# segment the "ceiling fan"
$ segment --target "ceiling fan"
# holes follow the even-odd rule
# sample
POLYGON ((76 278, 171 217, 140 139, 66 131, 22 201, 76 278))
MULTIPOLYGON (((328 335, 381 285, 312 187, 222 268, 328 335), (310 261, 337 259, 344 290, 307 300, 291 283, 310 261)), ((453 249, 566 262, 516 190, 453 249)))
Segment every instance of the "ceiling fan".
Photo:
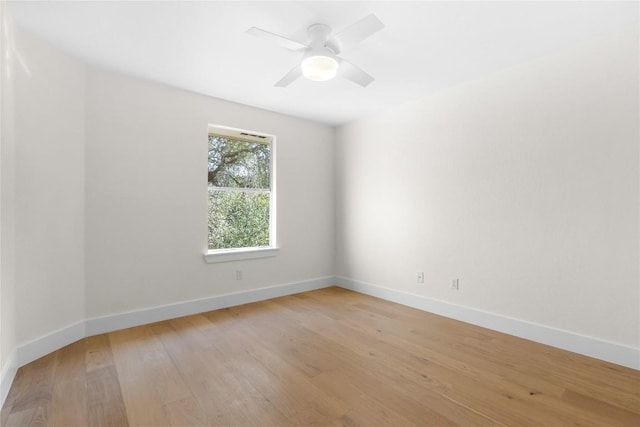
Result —
POLYGON ((270 40, 289 50, 303 52, 300 64, 296 65, 280 80, 274 85, 277 87, 286 87, 301 76, 316 81, 324 81, 332 79, 340 69, 341 76, 363 87, 374 81, 373 77, 349 62, 338 56, 343 51, 359 43, 383 28, 384 24, 379 20, 375 14, 371 14, 332 36, 330 26, 322 24, 311 25, 308 29, 309 43, 305 44, 270 32, 256 27, 250 28, 247 33, 263 39, 270 40))

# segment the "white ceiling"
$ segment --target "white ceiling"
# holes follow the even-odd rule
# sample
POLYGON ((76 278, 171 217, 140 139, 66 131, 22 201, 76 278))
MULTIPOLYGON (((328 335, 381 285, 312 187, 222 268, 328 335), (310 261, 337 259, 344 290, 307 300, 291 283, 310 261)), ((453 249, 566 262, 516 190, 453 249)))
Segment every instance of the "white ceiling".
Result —
POLYGON ((90 63, 211 96, 334 125, 345 123, 388 107, 543 56, 550 55, 563 48, 619 31, 638 22, 638 2, 524 2, 390 1, 386 2, 330 1, 259 1, 255 2, 233 1, 188 2, 184 1, 76 1, 9 1, 9 11, 14 23, 38 35, 50 43, 90 63), (300 79, 285 89, 272 86, 300 60, 300 55, 244 33, 252 25, 306 43, 306 29, 313 23, 324 23, 338 31, 370 13, 375 13, 387 26, 359 45, 340 55, 377 78, 365 89, 341 78, 321 83, 300 79))

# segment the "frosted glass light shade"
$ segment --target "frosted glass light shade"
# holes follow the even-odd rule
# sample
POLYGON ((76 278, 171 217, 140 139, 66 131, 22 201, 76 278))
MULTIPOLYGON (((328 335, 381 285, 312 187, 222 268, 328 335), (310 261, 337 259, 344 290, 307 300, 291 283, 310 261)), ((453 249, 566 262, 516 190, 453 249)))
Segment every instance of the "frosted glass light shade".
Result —
POLYGON ((338 67, 338 63, 334 58, 327 56, 318 55, 314 56, 310 56, 303 60, 301 66, 303 75, 308 79, 316 81, 325 81, 334 78, 337 72, 338 67))

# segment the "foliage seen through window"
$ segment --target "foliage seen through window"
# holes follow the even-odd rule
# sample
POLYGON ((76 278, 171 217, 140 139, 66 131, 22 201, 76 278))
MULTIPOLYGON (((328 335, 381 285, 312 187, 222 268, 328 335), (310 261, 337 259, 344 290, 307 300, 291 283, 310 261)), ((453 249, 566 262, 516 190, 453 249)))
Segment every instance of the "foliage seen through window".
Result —
POLYGON ((270 242, 271 162, 271 147, 269 143, 252 142, 215 135, 209 135, 208 148, 208 191, 209 195, 208 222, 209 229, 208 238, 208 246, 210 250, 269 246, 270 242))

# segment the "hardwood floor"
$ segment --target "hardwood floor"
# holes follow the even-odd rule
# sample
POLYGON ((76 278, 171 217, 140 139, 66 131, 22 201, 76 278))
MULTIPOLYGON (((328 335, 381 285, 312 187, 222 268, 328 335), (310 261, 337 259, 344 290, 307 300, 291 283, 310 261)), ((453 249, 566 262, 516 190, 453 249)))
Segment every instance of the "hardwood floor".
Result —
POLYGON ((20 368, 2 412, 1 426, 313 426, 640 426, 640 372, 480 328, 338 288, 331 288, 195 315, 91 337, 68 346, 20 368))

